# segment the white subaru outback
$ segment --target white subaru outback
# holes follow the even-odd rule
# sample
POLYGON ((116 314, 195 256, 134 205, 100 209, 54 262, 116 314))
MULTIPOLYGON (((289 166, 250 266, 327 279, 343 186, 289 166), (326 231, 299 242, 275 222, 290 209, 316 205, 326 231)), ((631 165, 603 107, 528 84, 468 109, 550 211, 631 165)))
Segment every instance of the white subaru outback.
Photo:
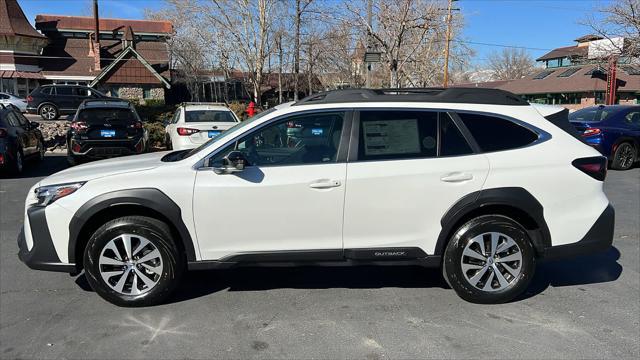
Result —
POLYGON ((364 265, 407 264, 441 268, 446 281, 465 300, 481 303, 498 303, 512 300, 527 288, 539 259, 564 257, 606 250, 612 243, 615 213, 603 191, 607 160, 561 127, 565 126, 553 116, 545 117, 535 108, 512 94, 498 90, 454 88, 450 89, 346 90, 322 93, 263 112, 193 150, 148 154, 97 162, 68 169, 43 179, 31 189, 26 200, 24 228, 18 239, 20 259, 33 269, 79 273, 83 268, 89 283, 103 298, 122 307, 159 304, 174 290, 185 270, 212 269, 268 264, 315 265, 364 265))

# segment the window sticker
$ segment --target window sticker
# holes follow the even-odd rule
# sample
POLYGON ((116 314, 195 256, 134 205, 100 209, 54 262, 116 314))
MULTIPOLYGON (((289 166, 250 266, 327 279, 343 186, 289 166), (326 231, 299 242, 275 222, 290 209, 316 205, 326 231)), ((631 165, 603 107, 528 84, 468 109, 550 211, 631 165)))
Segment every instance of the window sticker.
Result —
POLYGON ((362 123, 363 128, 365 155, 370 156, 399 154, 420 153, 420 143, 417 119, 388 120, 366 121, 362 123))
POLYGON ((321 136, 323 133, 323 129, 321 128, 315 128, 311 129, 311 131, 312 135, 317 136, 321 136))

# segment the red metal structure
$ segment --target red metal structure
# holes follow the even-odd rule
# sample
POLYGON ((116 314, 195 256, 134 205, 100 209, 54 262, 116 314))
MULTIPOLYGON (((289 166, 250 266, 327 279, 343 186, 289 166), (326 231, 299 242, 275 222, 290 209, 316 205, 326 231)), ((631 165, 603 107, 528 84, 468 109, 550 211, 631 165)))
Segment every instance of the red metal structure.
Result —
POLYGON ((613 55, 609 57, 609 67, 607 77, 606 101, 606 105, 613 105, 616 103, 617 83, 617 77, 616 73, 617 67, 617 56, 613 55))

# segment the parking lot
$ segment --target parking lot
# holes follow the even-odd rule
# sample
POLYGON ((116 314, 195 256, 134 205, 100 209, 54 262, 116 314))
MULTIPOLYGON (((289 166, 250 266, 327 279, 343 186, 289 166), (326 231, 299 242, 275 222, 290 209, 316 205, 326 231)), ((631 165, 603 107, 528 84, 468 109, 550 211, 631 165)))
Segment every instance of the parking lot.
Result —
POLYGON ((438 270, 408 267, 306 268, 252 268, 188 273, 184 283, 168 304, 150 308, 119 308, 104 301, 91 291, 84 277, 30 270, 18 260, 16 238, 22 223, 23 203, 27 190, 42 177, 66 167, 64 154, 49 154, 43 164, 29 166, 22 178, 0 178, 0 358, 211 358, 216 357, 249 358, 499 358, 637 358, 640 354, 640 167, 624 172, 610 171, 604 187, 616 210, 616 227, 614 245, 607 253, 565 261, 539 264, 532 286, 523 297, 511 303, 499 305, 477 305, 464 302, 444 283, 438 270))

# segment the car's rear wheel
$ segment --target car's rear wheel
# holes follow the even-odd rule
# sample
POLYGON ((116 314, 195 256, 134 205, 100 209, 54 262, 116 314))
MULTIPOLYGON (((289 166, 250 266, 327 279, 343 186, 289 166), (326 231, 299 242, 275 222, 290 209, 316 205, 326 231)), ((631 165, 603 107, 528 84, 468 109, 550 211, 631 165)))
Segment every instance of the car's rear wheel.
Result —
POLYGON ((12 169, 11 169, 13 174, 18 175, 22 174, 24 167, 24 157, 21 149, 17 149, 15 154, 13 163, 12 164, 12 169))
POLYGON ((58 118, 59 114, 58 110, 55 105, 49 104, 43 104, 45 105, 41 105, 38 112, 41 117, 46 120, 54 120, 58 118))
POLYGON ((460 227, 449 242, 444 254, 443 273, 448 283, 456 292, 459 296, 468 301, 476 303, 501 303, 509 301, 521 294, 526 290, 533 276, 535 269, 535 260, 534 251, 529 236, 522 226, 515 221, 507 217, 498 215, 485 215, 471 220, 460 227))
POLYGON ((621 170, 626 170, 632 167, 635 162, 637 158, 637 152, 635 147, 630 143, 626 142, 618 145, 614 153, 613 160, 611 165, 612 169, 621 170))
POLYGON ((169 227, 163 222, 153 218, 138 216, 131 216, 112 220, 98 229, 89 240, 84 255, 84 266, 87 279, 92 288, 102 297, 108 301, 119 306, 148 306, 161 303, 170 295, 177 285, 182 274, 184 265, 177 248, 173 242, 169 227))

